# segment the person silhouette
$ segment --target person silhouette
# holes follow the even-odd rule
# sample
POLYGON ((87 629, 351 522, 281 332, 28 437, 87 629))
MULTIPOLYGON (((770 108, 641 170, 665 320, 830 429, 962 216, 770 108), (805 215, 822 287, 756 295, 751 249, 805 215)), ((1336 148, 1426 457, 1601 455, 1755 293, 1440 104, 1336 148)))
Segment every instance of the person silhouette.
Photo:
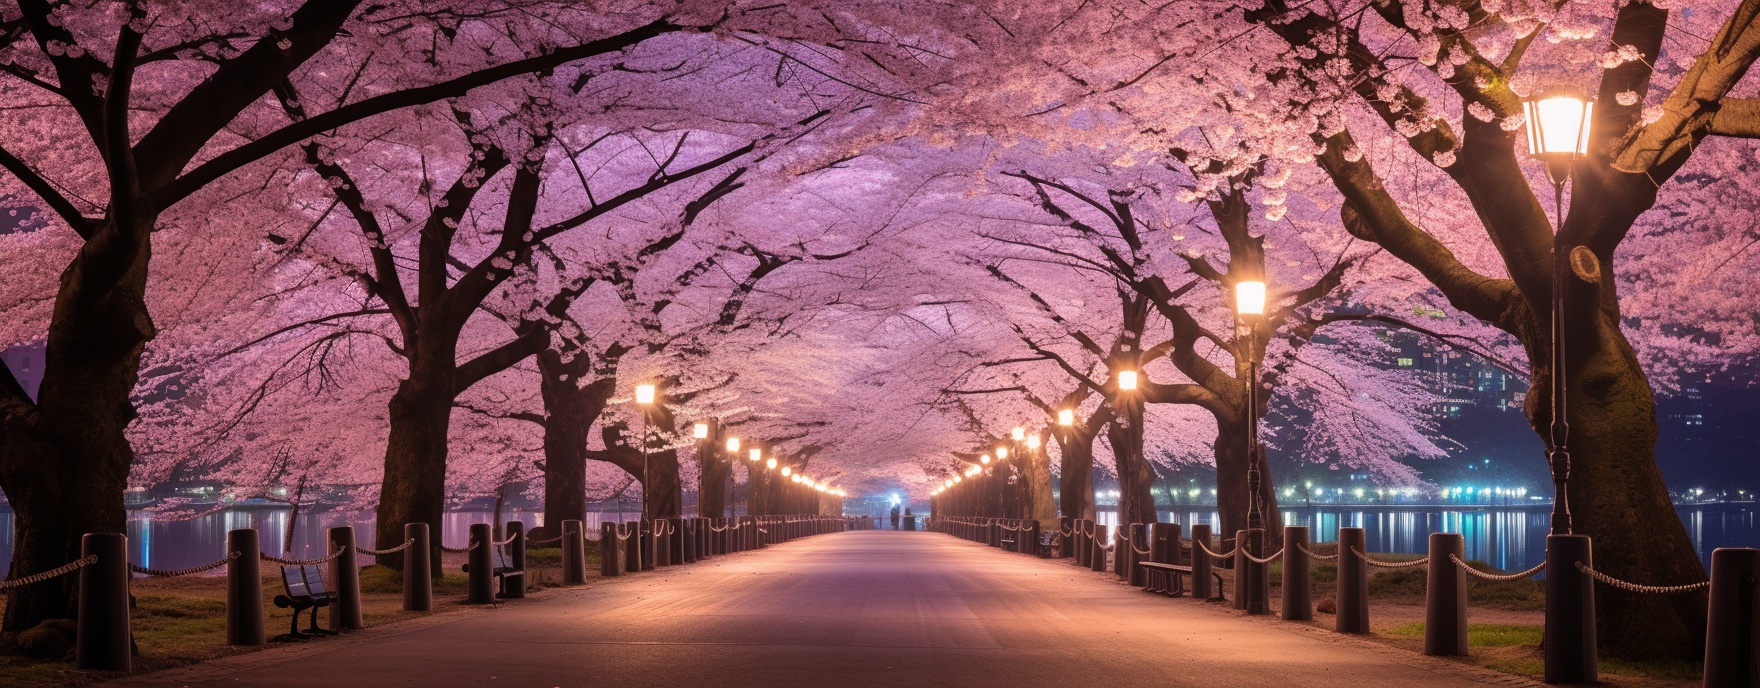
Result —
POLYGON ((907 524, 907 529, 912 531, 916 530, 913 516, 909 507, 904 508, 904 519, 907 524))
POLYGON ((900 523, 900 507, 895 504, 891 507, 890 518, 891 525, 894 530, 898 530, 900 523))

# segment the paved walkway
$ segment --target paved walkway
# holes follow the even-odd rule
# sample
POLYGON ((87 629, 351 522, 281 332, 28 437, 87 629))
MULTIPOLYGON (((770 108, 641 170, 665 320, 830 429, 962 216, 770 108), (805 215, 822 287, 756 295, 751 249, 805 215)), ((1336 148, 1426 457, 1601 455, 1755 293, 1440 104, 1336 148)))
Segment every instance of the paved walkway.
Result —
POLYGON ((1267 618, 1242 618, 1229 607, 1150 595, 1061 561, 1031 559, 934 533, 866 531, 812 537, 763 550, 557 591, 481 613, 451 614, 290 648, 280 648, 129 679, 116 685, 143 686, 805 686, 1057 686, 1118 688, 1128 686, 1444 686, 1522 683, 1503 676, 1267 618))

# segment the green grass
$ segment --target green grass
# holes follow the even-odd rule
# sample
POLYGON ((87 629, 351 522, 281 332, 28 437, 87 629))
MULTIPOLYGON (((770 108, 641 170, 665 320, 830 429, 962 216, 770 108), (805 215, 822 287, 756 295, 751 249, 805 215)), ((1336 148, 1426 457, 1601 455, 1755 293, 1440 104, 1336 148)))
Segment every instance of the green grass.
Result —
MULTIPOLYGON (((1535 625, 1482 624, 1468 624, 1468 647, 1473 648, 1498 648, 1528 645, 1538 647, 1541 639, 1543 627, 1535 625)), ((1386 635, 1405 637, 1422 637, 1426 629, 1425 622, 1415 622, 1398 626, 1386 631, 1386 635)))
MULTIPOLYGON (((1532 579, 1513 581, 1490 581, 1469 577, 1467 589, 1469 606, 1509 610, 1528 611, 1544 609, 1544 586, 1542 582, 1532 579)), ((1369 578, 1369 591, 1372 599, 1390 601, 1422 601, 1426 596, 1428 571, 1425 567, 1401 569, 1382 569, 1369 578)), ((1493 573, 1502 573, 1482 562, 1474 561, 1468 564, 1478 570, 1493 573)), ((1407 560, 1417 557, 1408 555, 1407 560)))

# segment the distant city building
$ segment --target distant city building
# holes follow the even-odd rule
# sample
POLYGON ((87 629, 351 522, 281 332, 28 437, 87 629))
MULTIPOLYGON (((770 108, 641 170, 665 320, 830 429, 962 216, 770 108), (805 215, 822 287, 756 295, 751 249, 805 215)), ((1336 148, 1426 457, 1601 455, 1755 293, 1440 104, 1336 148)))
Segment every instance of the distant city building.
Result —
POLYGON ((43 367, 45 344, 37 343, 10 348, 0 352, 0 358, 33 401, 35 400, 43 378, 43 367))

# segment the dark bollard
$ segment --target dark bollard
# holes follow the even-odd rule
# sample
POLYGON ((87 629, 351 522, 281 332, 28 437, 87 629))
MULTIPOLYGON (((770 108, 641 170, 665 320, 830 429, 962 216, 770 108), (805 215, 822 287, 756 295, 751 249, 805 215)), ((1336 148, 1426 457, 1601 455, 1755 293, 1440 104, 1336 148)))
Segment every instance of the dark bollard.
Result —
POLYGON ((524 573, 527 569, 525 524, 518 521, 509 521, 506 526, 509 539, 507 555, 509 565, 517 571, 522 572, 519 576, 503 577, 501 597, 509 599, 524 599, 526 577, 524 573))
POLYGON ((1121 524, 1114 528, 1111 534, 1112 559, 1111 566, 1115 577, 1122 581, 1127 579, 1127 561, 1131 552, 1131 542, 1127 539, 1133 524, 1121 524))
POLYGON ((1467 634, 1467 622, 1466 573, 1450 557, 1464 558, 1464 543, 1462 535, 1457 533, 1431 533, 1429 540, 1426 616, 1424 654, 1436 656, 1464 656, 1468 655, 1467 634))
POLYGON ((1088 533, 1089 521, 1085 519, 1078 519, 1073 521, 1074 530, 1071 540, 1071 554, 1078 566, 1085 567, 1089 565, 1089 559, 1091 555, 1091 548, 1088 542, 1088 533))
POLYGON ((1242 557, 1244 568, 1236 570, 1244 572, 1245 586, 1238 585, 1246 594, 1240 596, 1248 598, 1245 610, 1249 615, 1260 615, 1269 613, 1269 564, 1253 561, 1253 557, 1264 558, 1267 546, 1266 530, 1262 528, 1244 530, 1245 539, 1242 557))
POLYGON ((1243 546, 1247 541, 1247 530, 1236 530, 1231 560, 1231 567, 1235 573, 1236 596, 1234 600, 1234 609, 1245 611, 1256 587, 1253 583, 1244 554, 1248 550, 1243 546))
POLYGON ((1190 564, 1191 568, 1192 598, 1199 600, 1210 600, 1219 597, 1219 592, 1215 586, 1214 578, 1212 574, 1213 560, 1200 546, 1208 547, 1211 539, 1211 526, 1206 524, 1194 524, 1191 529, 1191 539, 1192 543, 1190 564))
POLYGON ((1282 620, 1309 621, 1313 620, 1312 588, 1310 560, 1306 549, 1309 544, 1309 529, 1304 526, 1284 526, 1284 566, 1282 578, 1282 620))
POLYGON ((1069 558, 1074 556, 1075 535, 1074 530, 1079 521, 1071 517, 1065 516, 1059 519, 1060 536, 1059 555, 1063 558, 1069 558))
POLYGON ((686 519, 679 517, 667 518, 667 553, 665 560, 668 565, 681 565, 687 563, 691 560, 688 556, 686 545, 690 535, 687 529, 686 519))
POLYGON ((652 520, 650 524, 653 540, 653 547, 654 569, 673 565, 671 544, 673 524, 670 519, 661 518, 652 520))
POLYGON ((683 563, 694 563, 698 558, 696 542, 697 538, 696 518, 680 518, 675 525, 680 529, 679 546, 674 549, 679 550, 680 556, 678 560, 683 563))
MULTIPOLYGON (((1131 586, 1143 588, 1146 584, 1146 573, 1144 569, 1137 565, 1142 555, 1138 550, 1138 542, 1147 542, 1148 527, 1144 524, 1131 524, 1129 534, 1128 549, 1125 553, 1130 557, 1127 565, 1128 581, 1131 586)), ((1152 548, 1149 553, 1153 553, 1152 548)))
POLYGON ((1048 552, 1042 554, 1039 550, 1039 544, 1041 540, 1041 524, 1036 521, 1029 521, 1027 525, 1023 526, 1021 534, 1024 538, 1024 546, 1019 550, 1031 556, 1049 556, 1048 552))
POLYGON ((1111 538, 1107 528, 1096 524, 1093 536, 1090 540, 1090 571, 1103 572, 1109 569, 1107 545, 1111 538))
POLYGON ((1336 612, 1336 631, 1343 633, 1369 633, 1369 616, 1367 594, 1367 562, 1355 552, 1364 552, 1366 548, 1366 533, 1362 527, 1340 527, 1338 533, 1338 550, 1336 612))
POLYGON ((640 533, 641 525, 639 521, 623 523, 621 530, 622 536, 620 540, 624 549, 623 572, 633 573, 641 571, 643 558, 641 551, 643 539, 640 533))
POLYGON ((468 574, 467 597, 467 604, 489 604, 494 602, 493 576, 492 537, 491 525, 486 523, 478 523, 470 525, 469 532, 470 541, 465 570, 468 574))
MULTIPOLYGON (((623 574, 627 567, 627 546, 618 538, 619 524, 612 522, 602 522, 601 527, 600 549, 601 565, 601 576, 608 577, 615 577, 623 574)), ((584 571, 584 557, 581 564, 584 571)))
POLYGON ((1544 675, 1546 683, 1594 683, 1598 681, 1598 657, 1593 598, 1593 581, 1587 573, 1577 568, 1578 562, 1593 568, 1591 540, 1586 535, 1548 535, 1547 548, 1545 628, 1543 633, 1544 675))
POLYGON ((432 610, 432 573, 430 555, 430 533, 428 523, 410 523, 405 525, 406 542, 411 544, 404 551, 403 586, 403 610, 425 612, 432 610))
POLYGON ((1712 552, 1710 597, 1703 681, 1704 688, 1753 688, 1760 685, 1760 595, 1756 594, 1756 581, 1760 576, 1760 548, 1718 548, 1712 552))
POLYGON ((1151 525, 1150 531, 1149 562, 1179 565, 1180 534, 1181 525, 1172 523, 1156 523, 1151 525))
POLYGON ((329 563, 329 580, 336 597, 328 606, 328 622, 331 631, 350 631, 364 628, 360 592, 358 556, 352 525, 328 528, 329 552, 338 554, 329 563))
POLYGON ((129 571, 126 536, 121 533, 87 533, 82 538, 82 557, 96 557, 96 561, 79 570, 79 601, 76 628, 76 665, 78 669, 127 672, 132 670, 132 637, 130 623, 129 571))
POLYGON ((656 530, 664 528, 664 521, 644 519, 640 523, 641 528, 640 561, 640 571, 646 571, 653 570, 659 566, 657 547, 661 533, 656 530))
MULTIPOLYGON (((582 520, 564 520, 561 525, 562 577, 562 585, 580 585, 585 583, 585 543, 582 520)), ((618 549, 615 544, 616 539, 613 533, 608 539, 612 544, 606 545, 601 541, 601 561, 608 559, 616 564, 618 549)), ((603 524, 609 526, 613 524, 603 524)))
POLYGON ((229 530, 227 552, 232 557, 227 566, 227 594, 226 641, 228 645, 253 646, 265 644, 266 638, 258 530, 252 528, 229 530))

